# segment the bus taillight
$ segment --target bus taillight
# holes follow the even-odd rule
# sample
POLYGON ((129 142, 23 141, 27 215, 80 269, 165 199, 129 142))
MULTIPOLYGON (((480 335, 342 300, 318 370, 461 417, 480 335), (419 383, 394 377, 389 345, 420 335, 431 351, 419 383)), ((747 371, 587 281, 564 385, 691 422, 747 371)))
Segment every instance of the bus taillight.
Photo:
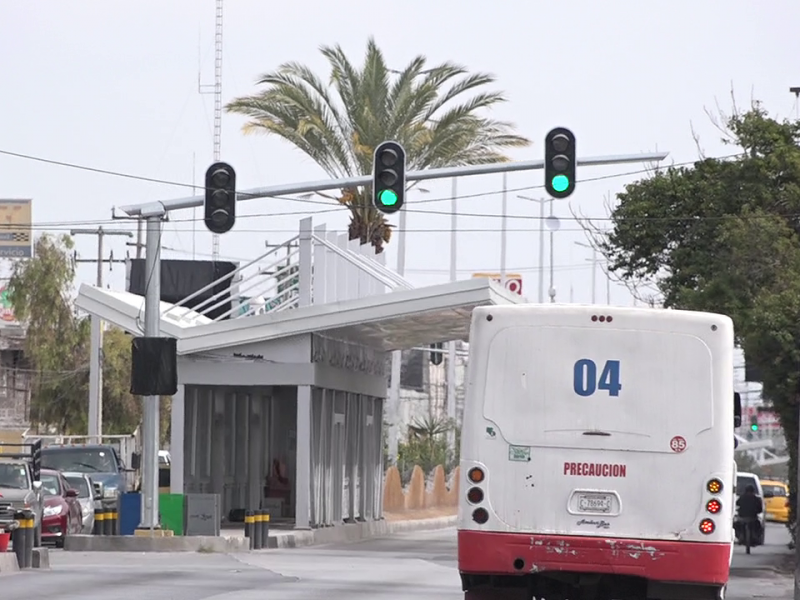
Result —
POLYGON ((712 494, 718 494, 722 491, 723 487, 722 482, 718 479, 714 478, 707 482, 707 490, 712 494))
POLYGON ((707 502, 706 508, 709 513, 715 514, 719 513, 722 507, 720 501, 713 499, 707 502))
POLYGON ((472 514, 473 521, 479 524, 485 524, 488 520, 489 516, 487 511, 483 508, 477 508, 472 514))
POLYGON ((467 496, 468 501, 473 504, 478 504, 483 501, 484 497, 483 491, 480 488, 474 487, 468 491, 467 496))
POLYGON ((714 522, 710 519, 703 519, 700 523, 699 528, 702 533, 708 535, 715 531, 715 526, 714 522))
POLYGON ((481 469, 477 467, 473 467, 468 473, 468 479, 473 483, 477 484, 483 482, 485 477, 484 473, 481 469))

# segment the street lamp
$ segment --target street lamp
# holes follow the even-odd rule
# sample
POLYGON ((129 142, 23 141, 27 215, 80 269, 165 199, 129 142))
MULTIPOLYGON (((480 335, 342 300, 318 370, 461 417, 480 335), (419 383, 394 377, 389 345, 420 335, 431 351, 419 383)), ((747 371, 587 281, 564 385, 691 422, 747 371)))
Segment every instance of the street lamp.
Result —
MULTIPOLYGON (((545 215, 544 206, 546 202, 550 202, 552 215, 552 198, 539 199, 527 197, 519 194, 517 197, 524 200, 538 203, 540 208, 539 225, 539 260, 538 283, 538 303, 544 303, 544 239, 545 215)), ((551 261, 552 264, 552 256, 551 261)))
MULTIPOLYGON (((582 247, 588 248, 592 250, 592 259, 586 259, 592 262, 592 304, 596 304, 596 271, 600 261, 598 257, 596 248, 583 242, 576 241, 575 244, 582 247)), ((611 306, 611 280, 608 271, 606 271, 606 299, 607 305, 611 306)))
POLYGON ((560 230, 560 220, 553 215, 553 203, 551 198, 550 205, 550 213, 545 222, 545 224, 550 233, 549 237, 550 253, 550 280, 549 295, 551 304, 555 302, 556 290, 554 286, 554 264, 553 260, 554 254, 554 232, 560 230))
MULTIPOLYGON (((399 219, 399 225, 398 240, 397 273, 403 278, 405 274, 406 250, 406 239, 407 211, 401 209, 399 219)), ((421 193, 426 194, 431 193, 428 189, 416 187, 418 188, 412 188, 421 193)))
POLYGON ((596 304, 596 276, 597 258, 597 254, 596 249, 592 246, 583 242, 575 241, 575 245, 590 249, 592 250, 592 270, 591 287, 592 291, 591 296, 591 300, 592 304, 596 304))

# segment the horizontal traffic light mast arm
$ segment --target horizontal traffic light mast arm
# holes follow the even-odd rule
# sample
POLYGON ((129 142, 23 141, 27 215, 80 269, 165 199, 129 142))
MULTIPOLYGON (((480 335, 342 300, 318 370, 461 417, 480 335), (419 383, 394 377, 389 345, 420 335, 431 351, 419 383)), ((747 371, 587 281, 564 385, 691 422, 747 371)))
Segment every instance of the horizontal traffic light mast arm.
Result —
MULTIPOLYGON (((544 169, 544 160, 498 163, 482 165, 473 165, 406 172, 406 181, 417 181, 544 169)), ((363 186, 373 184, 373 175, 303 183, 278 185, 239 191, 237 193, 238 201, 243 201, 261 198, 363 186)), ((175 210, 199 207, 204 205, 205 195, 195 196, 136 205, 128 205, 118 208, 129 216, 156 217, 175 210)), ((593 166, 660 161, 668 156, 668 152, 628 155, 616 155, 582 158, 578 158, 576 162, 578 166, 593 166)))

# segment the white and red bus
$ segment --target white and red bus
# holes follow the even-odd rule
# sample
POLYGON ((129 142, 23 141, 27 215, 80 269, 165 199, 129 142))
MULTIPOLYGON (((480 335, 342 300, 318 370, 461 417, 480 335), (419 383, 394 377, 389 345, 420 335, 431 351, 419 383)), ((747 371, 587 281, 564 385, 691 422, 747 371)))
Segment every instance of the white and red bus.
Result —
POLYGON ((461 447, 461 474, 458 528, 458 563, 466 600, 557 598, 713 600, 724 597, 733 550, 734 436, 733 323, 724 315, 673 310, 539 304, 476 308, 472 315, 469 364, 461 447))

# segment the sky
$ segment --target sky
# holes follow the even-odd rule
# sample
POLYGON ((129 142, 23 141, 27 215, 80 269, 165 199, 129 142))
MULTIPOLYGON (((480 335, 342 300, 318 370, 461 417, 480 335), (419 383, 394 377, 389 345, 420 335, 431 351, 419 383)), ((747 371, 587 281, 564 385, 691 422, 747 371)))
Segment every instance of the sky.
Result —
MULTIPOLYGON (((513 123, 534 145, 508 153, 515 161, 542 159, 544 134, 555 126, 567 126, 575 133, 579 157, 668 151, 666 164, 691 162, 699 156, 694 131, 706 156, 730 155, 708 113, 730 112, 734 103, 745 108, 756 98, 774 117, 795 117, 798 104, 788 88, 800 85, 799 2, 775 0, 765 12, 759 3, 740 0, 645 2, 637 0, 498 3, 493 10, 480 1, 337 2, 226 0, 224 10, 223 101, 257 92, 256 77, 290 60, 304 63, 324 76, 328 69, 318 47, 337 44, 358 64, 372 35, 395 70, 422 53, 432 64, 453 60, 474 71, 492 72, 509 99, 490 115, 513 123)), ((130 221, 111 221, 112 207, 189 196, 212 161, 213 96, 197 89, 213 82, 215 0, 139 0, 135 3, 4 0, 0 5, 0 49, 4 58, 0 118, 0 198, 32 198, 35 230, 68 232, 72 228, 136 228, 130 221), (11 153, 170 182, 155 183, 2 154, 11 153)), ((616 193, 643 176, 644 164, 579 168, 575 194, 552 205, 562 227, 554 234, 553 269, 557 301, 592 301, 592 252, 573 211, 595 218, 602 228, 616 193)), ((239 203, 236 229, 220 238, 220 257, 248 260, 263 252, 264 243, 280 243, 296 234, 300 216, 312 215, 316 224, 343 231, 348 213, 321 197, 309 202, 263 199, 239 203)), ((502 175, 489 175, 459 179, 457 248, 458 279, 500 270, 502 175)), ((313 161, 280 139, 242 134, 243 116, 223 115, 221 157, 236 168, 239 189, 324 179, 325 175, 313 161)), ((417 286, 447 282, 450 262, 450 180, 424 182, 428 192, 409 194, 406 275, 417 286)), ((524 295, 536 300, 539 262, 539 203, 517 197, 543 198, 543 171, 508 174, 507 272, 522 274, 524 295)), ((173 213, 163 235, 163 258, 209 259, 212 238, 190 209, 173 213)), ((75 240, 80 258, 96 257, 96 237, 80 236, 75 240)), ((622 284, 611 282, 611 304, 632 305, 632 296, 622 284)), ((130 251, 125 238, 107 238, 106 245, 118 259, 130 251)), ((124 288, 124 264, 104 273, 109 286, 124 288)), ((82 263, 77 279, 93 284, 97 267, 82 263)), ((605 274, 597 270, 596 300, 606 302, 605 274)), ((387 263, 396 266, 396 244, 388 244, 387 263)), ((550 258, 546 243, 544 261, 548 286, 550 258)))

